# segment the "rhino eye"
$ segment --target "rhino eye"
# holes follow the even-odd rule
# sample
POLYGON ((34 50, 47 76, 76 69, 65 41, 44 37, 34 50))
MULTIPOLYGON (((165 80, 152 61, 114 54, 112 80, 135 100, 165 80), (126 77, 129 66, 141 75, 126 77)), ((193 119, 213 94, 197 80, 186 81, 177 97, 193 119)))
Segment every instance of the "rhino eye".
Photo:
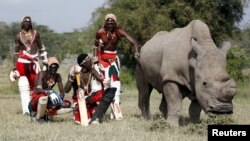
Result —
POLYGON ((207 82, 205 81, 203 81, 203 86, 206 86, 207 84, 207 82))
POLYGON ((225 77, 220 81, 225 82, 227 82, 229 79, 229 77, 225 77))

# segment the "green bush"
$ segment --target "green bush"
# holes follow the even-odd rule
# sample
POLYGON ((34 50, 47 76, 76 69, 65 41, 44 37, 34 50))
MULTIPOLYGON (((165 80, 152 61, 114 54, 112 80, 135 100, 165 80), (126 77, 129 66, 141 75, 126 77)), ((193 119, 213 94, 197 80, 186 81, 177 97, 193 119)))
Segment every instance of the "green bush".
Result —
POLYGON ((227 70, 230 76, 235 79, 238 83, 243 83, 245 79, 243 73, 242 74, 242 69, 246 67, 248 65, 249 59, 246 54, 245 50, 243 48, 237 47, 232 47, 227 54, 227 70))
POLYGON ((121 69, 120 73, 120 77, 121 83, 125 84, 129 84, 133 82, 135 81, 133 80, 135 80, 133 76, 134 76, 131 70, 129 69, 121 69))

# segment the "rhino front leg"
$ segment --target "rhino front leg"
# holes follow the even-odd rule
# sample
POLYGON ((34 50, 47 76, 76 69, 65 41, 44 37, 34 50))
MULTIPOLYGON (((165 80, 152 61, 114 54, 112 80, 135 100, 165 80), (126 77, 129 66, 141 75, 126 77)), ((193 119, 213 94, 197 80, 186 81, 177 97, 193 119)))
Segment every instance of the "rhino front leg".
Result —
POLYGON ((179 90, 179 88, 177 84, 172 82, 166 82, 164 85, 164 94, 167 104, 167 123, 171 125, 169 126, 174 126, 178 127, 179 125, 179 120, 181 112, 182 102, 182 96, 179 90))
POLYGON ((138 66, 136 69, 136 80, 137 88, 139 93, 138 100, 138 107, 140 108, 142 117, 145 119, 150 119, 150 95, 153 89, 151 85, 147 83, 143 74, 140 68, 138 66))
POLYGON ((196 100, 192 100, 190 105, 189 108, 189 113, 191 122, 196 123, 198 123, 200 120, 200 116, 202 108, 201 107, 198 101, 196 100))

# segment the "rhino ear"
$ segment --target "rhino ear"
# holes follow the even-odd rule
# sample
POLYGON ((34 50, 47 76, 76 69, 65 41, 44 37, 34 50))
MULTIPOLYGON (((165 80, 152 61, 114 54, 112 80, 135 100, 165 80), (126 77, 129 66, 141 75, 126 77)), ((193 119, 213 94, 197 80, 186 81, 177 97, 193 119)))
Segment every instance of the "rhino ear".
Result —
POLYGON ((197 64, 197 60, 193 58, 192 57, 189 61, 189 67, 190 65, 193 69, 195 73, 195 76, 199 78, 201 76, 200 73, 201 75, 200 71, 200 70, 197 64))
POLYGON ((192 58, 189 60, 189 66, 190 66, 195 69, 196 67, 197 69, 197 63, 196 59, 192 58))
POLYGON ((196 38, 191 38, 191 45, 193 49, 197 54, 198 55, 197 58, 198 60, 204 56, 205 52, 205 51, 199 44, 195 39, 196 38))
POLYGON ((230 41, 224 41, 220 50, 220 51, 225 58, 226 56, 226 55, 228 51, 231 47, 231 45, 230 41))

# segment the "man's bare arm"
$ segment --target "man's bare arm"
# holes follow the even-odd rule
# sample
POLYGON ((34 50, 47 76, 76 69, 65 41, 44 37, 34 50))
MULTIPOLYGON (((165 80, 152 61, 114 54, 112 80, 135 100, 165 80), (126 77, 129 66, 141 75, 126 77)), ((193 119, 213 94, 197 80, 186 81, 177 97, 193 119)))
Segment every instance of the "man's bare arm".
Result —
POLYGON ((65 95, 63 87, 62 79, 60 74, 57 75, 58 84, 59 92, 60 90, 60 94, 62 98, 63 100, 65 95))
POLYGON ((64 87, 64 91, 65 93, 69 93, 71 89, 73 81, 75 81, 70 77, 72 76, 68 75, 68 79, 64 87))
POLYGON ((127 40, 134 46, 135 55, 138 55, 139 51, 139 46, 135 39, 132 38, 127 32, 123 30, 119 30, 120 34, 122 34, 126 39, 127 40))

